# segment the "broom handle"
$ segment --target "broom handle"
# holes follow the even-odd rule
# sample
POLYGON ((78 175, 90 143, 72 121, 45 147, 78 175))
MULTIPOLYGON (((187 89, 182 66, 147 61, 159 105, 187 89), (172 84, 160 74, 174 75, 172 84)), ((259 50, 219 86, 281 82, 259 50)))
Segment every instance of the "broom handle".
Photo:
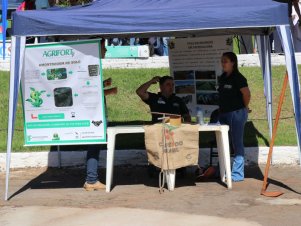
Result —
POLYGON ((286 90, 288 81, 288 73, 286 72, 284 79, 280 97, 276 116, 275 123, 273 128, 272 137, 269 150, 267 162, 264 175, 264 179, 262 189, 262 191, 265 191, 267 187, 268 174, 269 172, 270 164, 272 156, 273 149, 276 136, 277 129, 281 111, 286 90))

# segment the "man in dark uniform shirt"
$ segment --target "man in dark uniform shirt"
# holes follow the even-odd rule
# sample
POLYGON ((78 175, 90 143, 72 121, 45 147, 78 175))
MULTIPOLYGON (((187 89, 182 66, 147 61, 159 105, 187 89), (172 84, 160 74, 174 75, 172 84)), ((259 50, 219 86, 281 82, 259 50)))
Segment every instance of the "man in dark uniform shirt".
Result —
MULTIPOLYGON (((151 112, 157 112, 175 114, 181 115, 185 122, 191 122, 191 117, 188 109, 185 103, 181 98, 176 96, 173 92, 174 88, 174 82, 172 77, 168 76, 164 76, 162 77, 156 76, 149 81, 140 86, 136 91, 137 95, 147 104, 150 106, 151 112), (160 88, 160 92, 157 94, 148 92, 149 87, 154 84, 156 84, 159 82, 160 88)), ((155 166, 149 165, 148 172, 149 176, 153 177, 158 171, 155 166)), ((152 114, 152 122, 155 123, 160 122, 159 118, 163 116, 161 115, 152 114)), ((177 175, 184 177, 186 173, 186 168, 181 168, 177 170, 177 175)))
MULTIPOLYGON (((140 86, 136 91, 137 95, 147 104, 150 106, 151 112, 157 112, 175 114, 181 115, 185 122, 190 122, 191 118, 187 106, 181 98, 176 96, 173 92, 174 86, 174 82, 172 77, 168 76, 164 76, 162 77, 156 76, 149 81, 140 86), (152 93, 147 91, 151 85, 156 84, 158 81, 160 85, 160 91, 158 94, 152 93)), ((158 118, 163 117, 160 115, 152 114, 152 123, 161 122, 158 118)))

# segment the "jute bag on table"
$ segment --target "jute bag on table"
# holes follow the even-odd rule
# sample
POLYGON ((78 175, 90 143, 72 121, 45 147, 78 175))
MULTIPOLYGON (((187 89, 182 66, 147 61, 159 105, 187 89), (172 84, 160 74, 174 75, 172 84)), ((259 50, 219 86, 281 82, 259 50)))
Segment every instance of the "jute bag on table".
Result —
POLYGON ((183 124, 179 127, 176 127, 163 123, 148 126, 144 126, 145 132, 145 142, 147 153, 148 159, 150 163, 164 170, 176 169, 192 165, 198 165, 199 147, 199 134, 198 129, 199 125, 195 125, 183 124))

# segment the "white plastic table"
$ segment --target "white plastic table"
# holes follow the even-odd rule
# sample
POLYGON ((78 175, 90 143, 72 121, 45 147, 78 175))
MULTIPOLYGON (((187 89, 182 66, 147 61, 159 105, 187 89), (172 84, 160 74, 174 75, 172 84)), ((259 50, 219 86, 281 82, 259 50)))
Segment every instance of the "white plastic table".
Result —
MULTIPOLYGON (((228 133, 229 127, 226 125, 222 125, 211 124, 207 125, 199 125, 199 132, 205 132, 211 131, 215 132, 219 159, 220 173, 221 178, 222 182, 226 182, 228 190, 232 188, 231 170, 230 161, 230 154, 228 133)), ((107 155, 106 178, 106 192, 110 192, 113 179, 114 159, 116 134, 145 133, 144 129, 142 125, 136 126, 116 126, 107 128, 107 140, 108 138, 107 147, 107 155)), ((174 190, 175 184, 175 170, 168 170, 164 171, 165 179, 169 190, 174 190)))

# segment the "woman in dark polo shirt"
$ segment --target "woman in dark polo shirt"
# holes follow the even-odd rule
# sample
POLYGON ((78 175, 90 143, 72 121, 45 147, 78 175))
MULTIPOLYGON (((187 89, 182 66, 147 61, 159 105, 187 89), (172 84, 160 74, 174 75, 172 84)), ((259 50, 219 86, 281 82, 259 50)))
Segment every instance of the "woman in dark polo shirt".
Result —
POLYGON ((219 108, 220 112, 219 119, 220 123, 228 125, 230 129, 230 138, 234 152, 234 159, 232 169, 232 180, 237 182, 238 181, 244 181, 244 145, 243 143, 244 127, 248 117, 249 108, 248 107, 250 100, 251 96, 247 81, 245 77, 239 72, 238 67, 237 56, 232 52, 227 52, 223 54, 221 61, 223 72, 220 78, 218 92, 219 90, 219 108))

